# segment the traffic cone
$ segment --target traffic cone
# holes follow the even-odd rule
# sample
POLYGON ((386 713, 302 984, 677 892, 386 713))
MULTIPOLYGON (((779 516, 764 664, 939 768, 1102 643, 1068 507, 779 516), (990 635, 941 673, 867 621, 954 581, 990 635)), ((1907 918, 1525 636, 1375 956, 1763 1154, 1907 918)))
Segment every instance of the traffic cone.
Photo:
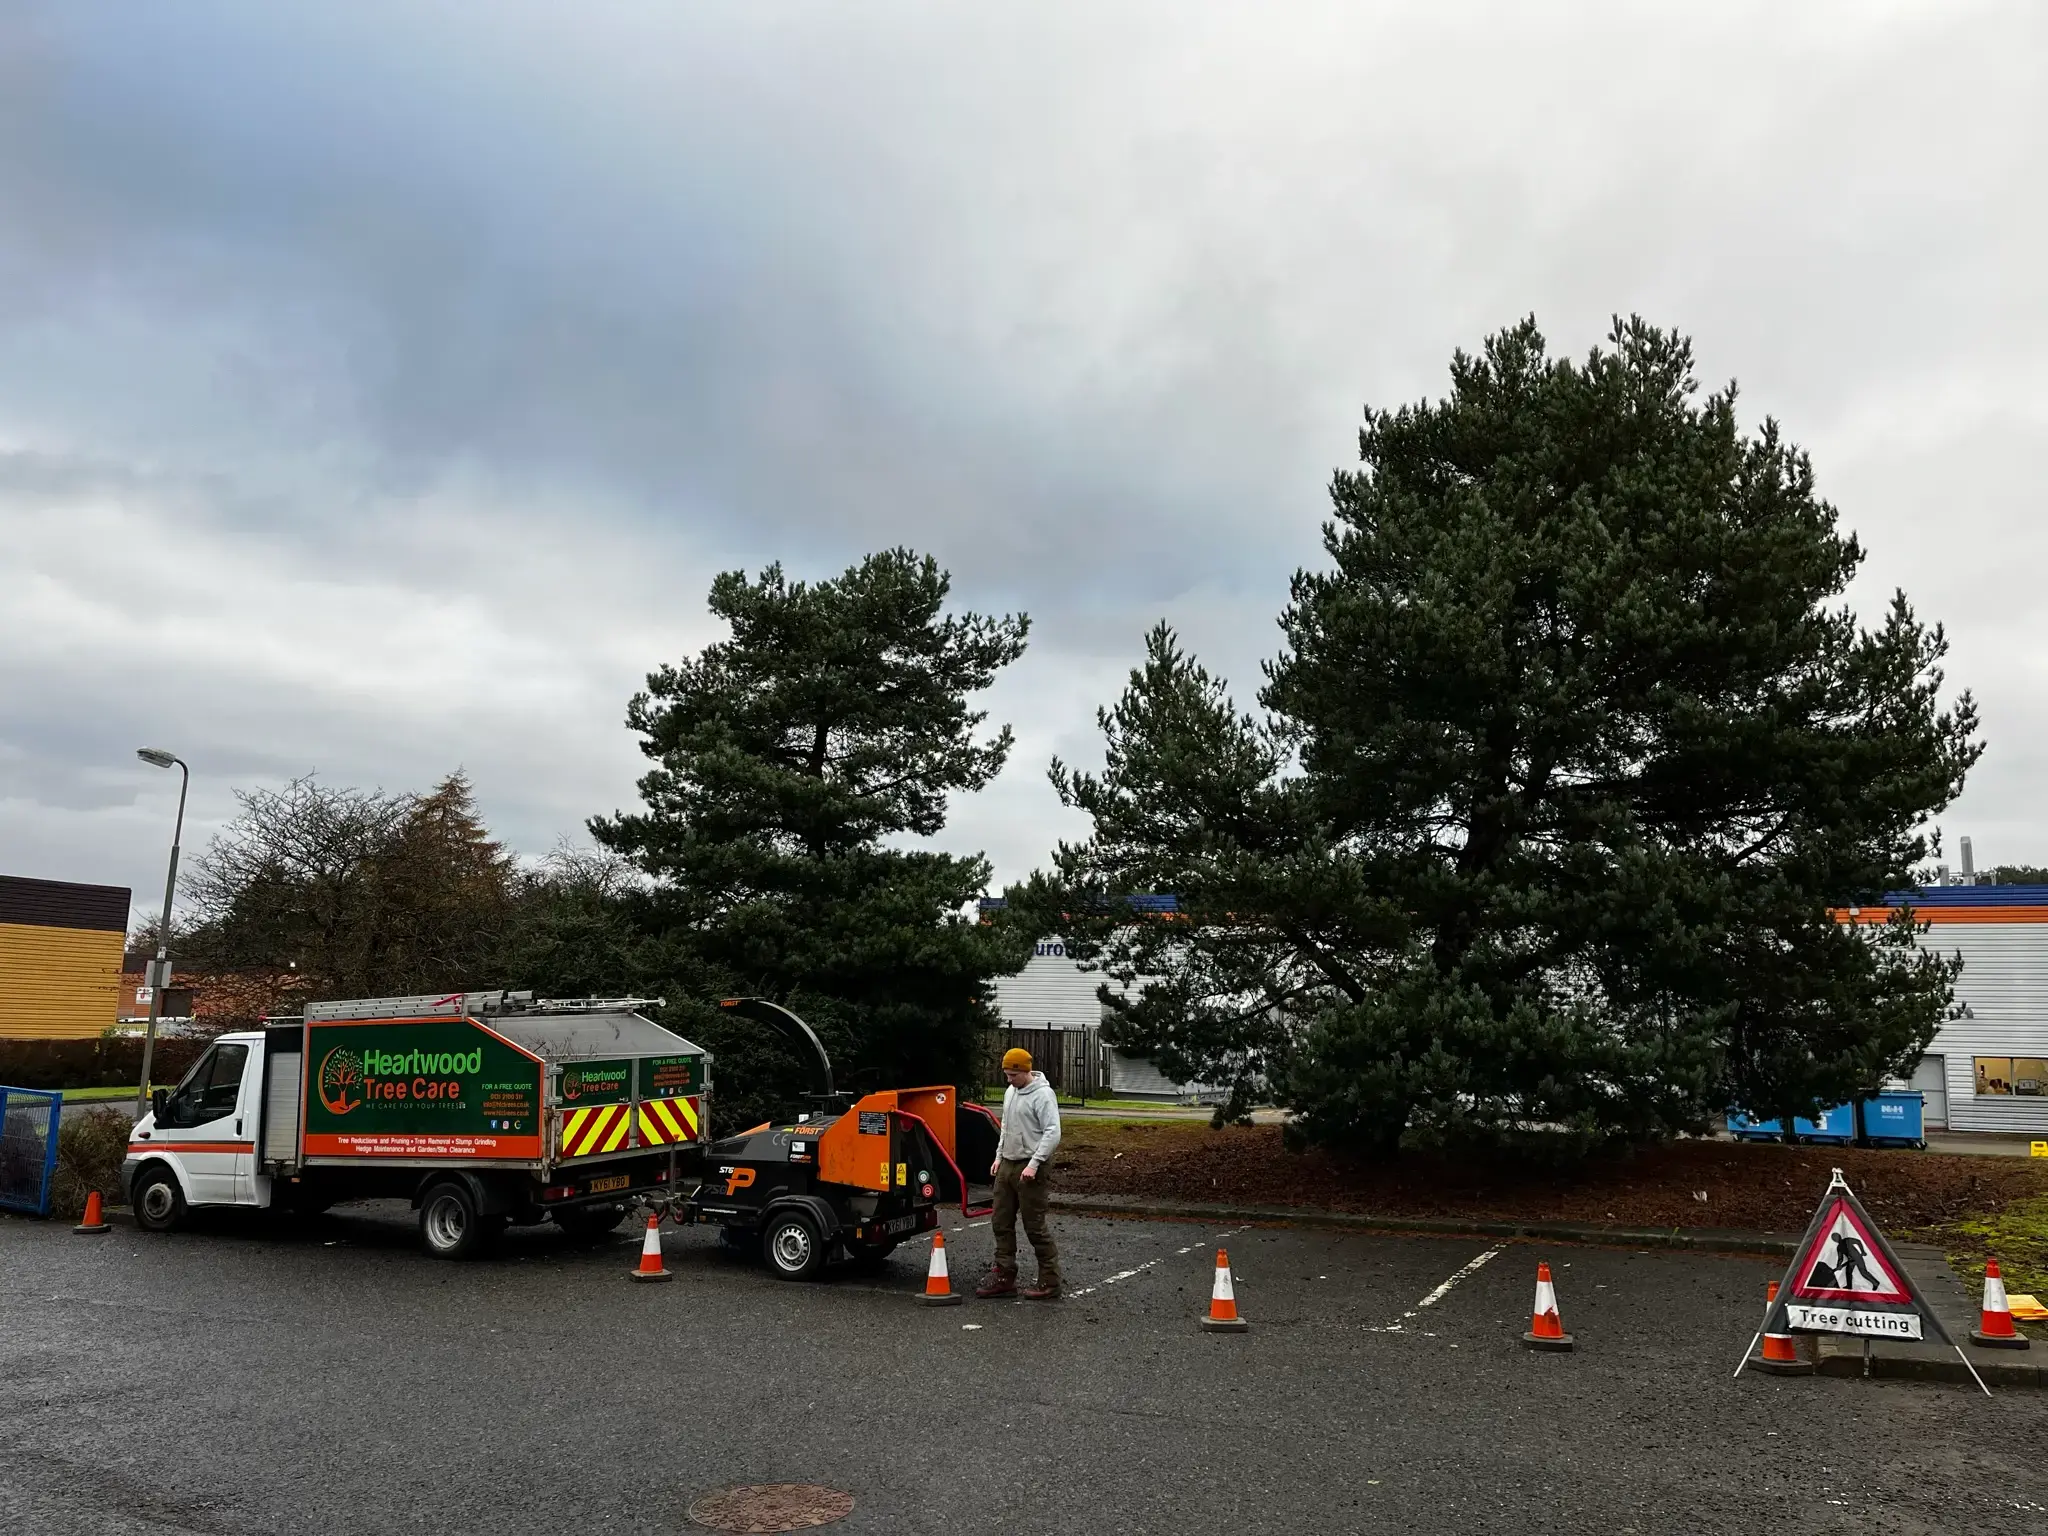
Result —
POLYGON ((2030 1341, 2015 1328, 1999 1266, 1995 1258, 1987 1261, 1979 1328, 1970 1332, 1969 1339, 1973 1345, 1990 1348, 2025 1349, 2030 1347, 2030 1341))
MULTIPOLYGON (((1762 1353, 1748 1362, 1751 1368, 1770 1374, 1788 1376, 1813 1374, 1815 1366, 1799 1357, 1796 1337, 1789 1334, 1774 1334, 1767 1331, 1762 1334, 1762 1353)), ((1767 1282, 1767 1307, 1775 1303, 1779 1288, 1778 1281, 1767 1282)))
POLYGON ((674 1277, 665 1269, 662 1246, 658 1230, 658 1213, 649 1212, 638 1269, 630 1273, 629 1278, 637 1282, 670 1281, 674 1277))
MULTIPOLYGON (((111 1231, 110 1225, 103 1220, 102 1199, 97 1189, 89 1192, 84 1213, 81 1222, 74 1227, 74 1233, 91 1234, 103 1234, 111 1231)), ((2008 1329, 2011 1324, 2008 1317, 2008 1329)))
POLYGON ((965 1297, 951 1290, 948 1264, 942 1230, 934 1229, 926 1288, 917 1299, 922 1306, 945 1306, 961 1304, 965 1297))
POLYGON ((1547 1263, 1539 1262, 1531 1327, 1523 1336, 1524 1346, 1541 1351, 1570 1351, 1574 1346, 1574 1338, 1562 1330, 1551 1274, 1547 1263))
POLYGON ((1248 1323, 1238 1315, 1234 1295, 1234 1288, 1226 1251, 1218 1247, 1210 1305, 1207 1315, 1200 1319, 1200 1325, 1205 1331, 1220 1332, 1243 1332, 1248 1330, 1248 1323))

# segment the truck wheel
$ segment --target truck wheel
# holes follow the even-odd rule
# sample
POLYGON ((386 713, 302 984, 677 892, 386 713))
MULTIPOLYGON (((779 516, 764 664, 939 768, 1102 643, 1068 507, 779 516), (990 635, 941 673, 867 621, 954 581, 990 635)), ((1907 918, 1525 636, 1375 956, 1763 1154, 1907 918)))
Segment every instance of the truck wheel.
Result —
POLYGON ((615 1230, 626 1214, 626 1207, 614 1204, 576 1207, 559 1210, 553 1214, 553 1220, 569 1237, 593 1241, 615 1230))
POLYGON ((446 1182, 432 1187, 421 1202, 419 1220, 423 1238, 430 1254, 438 1258, 459 1259, 473 1257, 485 1250, 502 1229, 502 1218, 490 1218, 479 1212, 469 1191, 462 1183, 446 1182))
POLYGON ((139 1226, 152 1232, 170 1232, 182 1225, 187 1215, 187 1204, 173 1174, 169 1168, 160 1163, 147 1168, 138 1178, 132 1194, 134 1212, 139 1226))
POLYGON ((825 1245, 812 1220, 800 1212, 786 1211, 769 1217, 762 1227, 762 1251, 770 1269, 779 1279, 804 1280, 812 1278, 822 1269, 825 1258, 825 1245))

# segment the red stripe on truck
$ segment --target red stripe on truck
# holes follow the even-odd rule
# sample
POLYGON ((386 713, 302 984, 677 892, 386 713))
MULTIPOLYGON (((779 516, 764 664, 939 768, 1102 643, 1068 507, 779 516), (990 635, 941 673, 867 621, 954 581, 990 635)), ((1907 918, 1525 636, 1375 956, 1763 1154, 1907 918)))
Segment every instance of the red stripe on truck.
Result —
POLYGON ((542 1158, 542 1138, 537 1135, 429 1135, 399 1132, 307 1133, 304 1138, 304 1155, 402 1159, 435 1158, 479 1158, 538 1161, 542 1158))

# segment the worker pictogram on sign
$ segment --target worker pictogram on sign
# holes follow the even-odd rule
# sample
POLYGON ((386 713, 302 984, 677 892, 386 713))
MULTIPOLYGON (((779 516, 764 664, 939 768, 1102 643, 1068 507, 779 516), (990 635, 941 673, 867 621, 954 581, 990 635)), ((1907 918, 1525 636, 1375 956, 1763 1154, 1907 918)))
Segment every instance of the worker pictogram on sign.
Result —
POLYGON ((1907 1281, 1892 1266, 1844 1193, 1833 1198, 1824 1211, 1817 1235, 1805 1247, 1794 1271, 1799 1277, 1791 1288, 1794 1300, 1903 1303, 1913 1300, 1907 1281))

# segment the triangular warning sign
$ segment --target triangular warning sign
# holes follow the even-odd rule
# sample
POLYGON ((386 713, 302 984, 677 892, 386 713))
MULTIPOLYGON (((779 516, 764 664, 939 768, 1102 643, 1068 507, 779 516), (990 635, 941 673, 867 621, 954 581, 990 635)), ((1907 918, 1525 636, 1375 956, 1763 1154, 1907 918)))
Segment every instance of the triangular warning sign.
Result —
POLYGON ((1794 1254, 1767 1315, 1765 1331, 1842 1334, 1874 1338, 1952 1342, 1884 1236, 1837 1170, 1794 1254))
POLYGON ((1791 1271, 1795 1278, 1788 1292, 1794 1301, 1907 1303, 1913 1298, 1907 1282, 1891 1263, 1883 1245, 1876 1240, 1845 1192, 1833 1195, 1813 1225, 1811 1241, 1804 1245, 1791 1271))

